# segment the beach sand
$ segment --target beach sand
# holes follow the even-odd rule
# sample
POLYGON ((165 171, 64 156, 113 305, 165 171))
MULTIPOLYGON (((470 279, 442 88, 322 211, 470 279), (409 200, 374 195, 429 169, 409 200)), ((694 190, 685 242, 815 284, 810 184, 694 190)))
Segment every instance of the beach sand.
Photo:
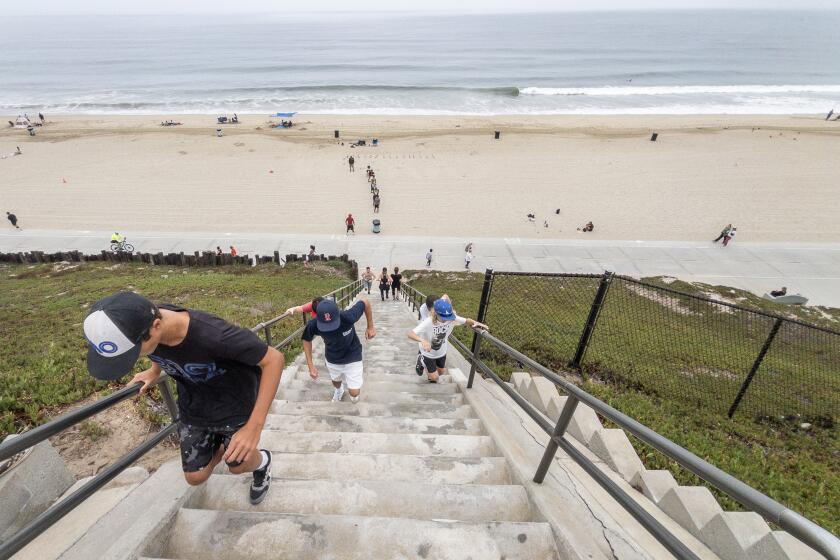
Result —
POLYGON ((820 116, 527 116, 463 117, 297 115, 293 130, 267 128, 267 116, 241 115, 241 125, 223 125, 224 137, 216 138, 215 116, 50 116, 34 138, 22 130, 0 129, 0 156, 11 154, 19 145, 24 154, 0 159, 0 211, 14 211, 24 228, 130 231, 134 230, 343 234, 346 213, 355 215, 358 235, 371 235, 370 221, 377 216, 388 235, 578 238, 613 240, 712 240, 729 221, 738 227, 738 241, 840 241, 840 187, 840 123, 824 122, 820 116), (369 164, 375 169, 382 199, 381 214, 374 215, 364 169, 369 164), (380 138, 381 146, 350 148, 351 140, 380 138), (583 235, 575 230, 591 219, 596 232, 583 235), (182 121, 182 126, 166 128, 158 124, 167 119, 182 121), (356 174, 348 173, 347 157, 355 156, 356 174), (534 224, 526 219, 531 211, 538 217, 534 224), (653 131, 660 133, 657 142, 649 141, 653 131), (341 140, 333 139, 334 129, 341 130, 341 140), (501 130, 501 140, 494 140, 493 130, 501 130))

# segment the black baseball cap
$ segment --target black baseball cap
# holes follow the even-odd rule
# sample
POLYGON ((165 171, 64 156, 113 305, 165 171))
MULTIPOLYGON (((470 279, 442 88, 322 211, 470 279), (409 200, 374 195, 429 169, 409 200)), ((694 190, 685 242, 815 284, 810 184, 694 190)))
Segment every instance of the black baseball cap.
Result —
POLYGON ((84 322, 84 332, 89 344, 87 364, 90 375, 101 380, 115 380, 130 372, 140 355, 142 339, 151 326, 156 316, 157 308, 151 301, 133 292, 124 291, 112 295, 95 302, 84 322))
POLYGON ((317 307, 317 327, 320 332, 331 332, 337 330, 340 326, 341 322, 340 315, 340 309, 334 300, 326 299, 319 303, 317 307))

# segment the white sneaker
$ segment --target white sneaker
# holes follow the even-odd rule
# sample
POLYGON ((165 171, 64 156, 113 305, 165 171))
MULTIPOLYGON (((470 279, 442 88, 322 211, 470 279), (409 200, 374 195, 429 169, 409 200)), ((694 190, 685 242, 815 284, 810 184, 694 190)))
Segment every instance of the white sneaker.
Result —
POLYGON ((332 398, 332 402, 340 402, 342 399, 345 391, 343 386, 340 388, 335 388, 334 393, 332 398))
POLYGON ((358 403, 359 401, 360 396, 351 396, 350 399, 350 401, 354 404, 358 403))

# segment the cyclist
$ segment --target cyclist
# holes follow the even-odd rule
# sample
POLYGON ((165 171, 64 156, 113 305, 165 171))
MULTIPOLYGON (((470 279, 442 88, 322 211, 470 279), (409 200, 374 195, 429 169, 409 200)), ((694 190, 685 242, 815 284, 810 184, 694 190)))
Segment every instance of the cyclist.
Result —
POLYGON ((123 242, 125 238, 117 232, 114 232, 111 237, 111 243, 115 243, 119 244, 123 242))

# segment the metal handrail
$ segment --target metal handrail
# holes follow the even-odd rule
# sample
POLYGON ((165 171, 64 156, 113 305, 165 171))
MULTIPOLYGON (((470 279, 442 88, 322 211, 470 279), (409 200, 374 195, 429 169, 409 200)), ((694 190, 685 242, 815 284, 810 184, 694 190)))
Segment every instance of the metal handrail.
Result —
MULTIPOLYGON (((76 491, 53 505, 8 539, 0 543, 0 560, 7 560, 34 539, 157 445, 175 432, 179 423, 178 410, 168 382, 169 376, 164 373, 153 384, 159 387, 172 421, 153 436, 130 451, 98 474, 76 491)), ((44 424, 0 444, 0 463, 74 425, 138 393, 144 385, 139 382, 123 388, 101 399, 58 417, 44 424)), ((346 300, 352 300, 361 290, 361 280, 356 280, 328 294, 324 297, 334 297, 339 306, 346 300)), ((252 332, 264 331, 267 344, 272 345, 270 327, 292 314, 285 313, 253 327, 252 332)), ((289 344, 303 332, 302 325, 273 348, 281 349, 289 344)))
MULTIPOLYGON (((558 447, 562 447, 577 462, 589 471, 594 465, 574 448, 564 437, 565 431, 578 403, 582 402, 643 442, 664 454, 737 501, 744 506, 770 520, 830 560, 840 560, 840 539, 825 529, 702 459, 694 454, 562 378, 558 374, 532 359, 485 331, 473 329, 479 340, 474 353, 460 341, 453 338, 452 342, 465 355, 472 366, 467 387, 471 388, 476 368, 489 376, 527 412, 551 437, 534 481, 541 483, 558 447), (552 430, 551 425, 539 412, 509 386, 481 360, 481 342, 486 340, 504 353, 554 383, 569 395, 557 423, 552 430)), ((413 287, 405 285, 412 293, 412 299, 425 296, 413 287)), ((652 530, 645 520, 636 516, 647 528, 652 530)), ((694 558, 693 552, 688 556, 677 555, 681 558, 694 558)), ((652 531, 658 539, 662 536, 652 531)), ((613 489, 606 488, 613 496, 613 489)), ((603 481, 596 476, 597 480, 603 485, 603 481)), ((670 548, 669 543, 659 540, 670 548)), ((625 507, 629 505, 620 500, 625 507)))

